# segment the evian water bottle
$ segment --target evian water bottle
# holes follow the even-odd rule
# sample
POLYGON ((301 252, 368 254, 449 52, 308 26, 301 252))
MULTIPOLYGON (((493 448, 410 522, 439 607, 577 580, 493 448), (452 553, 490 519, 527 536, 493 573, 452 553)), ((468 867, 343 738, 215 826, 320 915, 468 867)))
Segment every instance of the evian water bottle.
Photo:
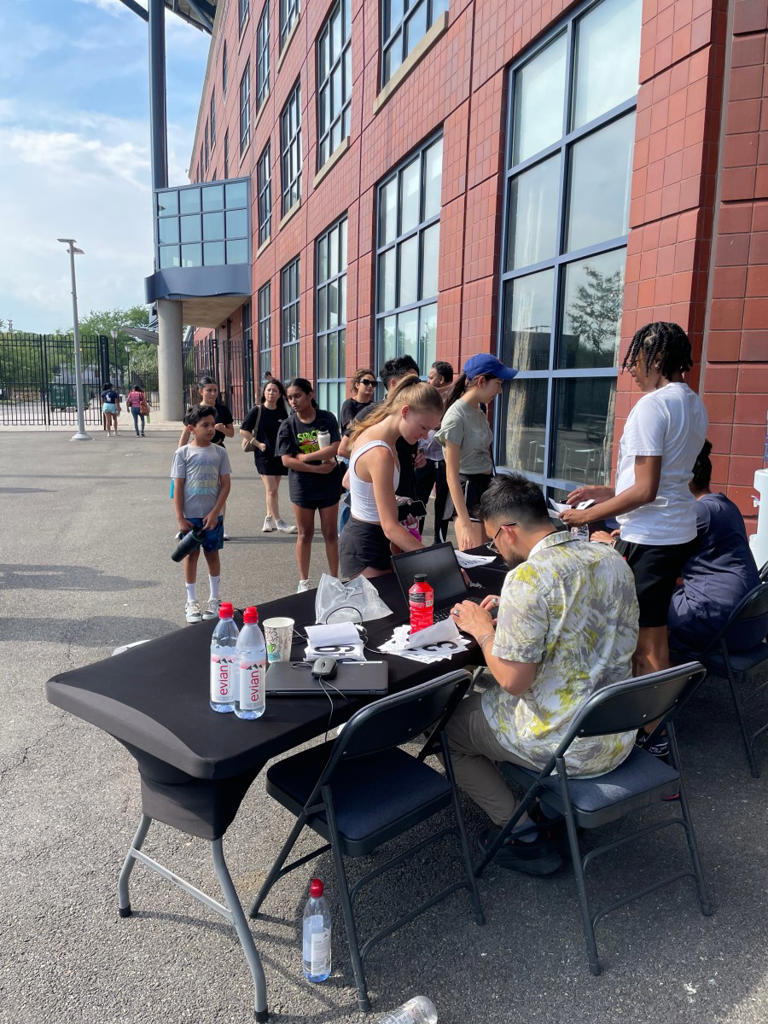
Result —
POLYGON ((329 906, 324 895, 324 887, 321 879, 313 878, 310 885, 309 898, 304 910, 302 934, 303 942, 303 969, 305 977, 311 982, 322 982, 330 976, 331 970, 331 919, 329 906))
POLYGON ((265 693, 264 688, 266 668, 266 647, 263 634, 258 624, 259 617, 257 607, 247 607, 243 614, 244 625, 237 639, 238 681, 236 696, 235 713, 241 719, 257 719, 265 712, 265 693))
POLYGON ((239 631, 233 619, 233 605, 229 602, 222 602, 219 607, 219 621, 213 632, 211 645, 210 666, 210 706, 214 711, 222 713, 234 711, 235 706, 237 679, 237 654, 236 647, 239 631))
POLYGON ((390 1012, 380 1020, 379 1024, 437 1024, 438 1016, 433 1002, 425 996, 416 996, 411 999, 395 1010, 390 1012))

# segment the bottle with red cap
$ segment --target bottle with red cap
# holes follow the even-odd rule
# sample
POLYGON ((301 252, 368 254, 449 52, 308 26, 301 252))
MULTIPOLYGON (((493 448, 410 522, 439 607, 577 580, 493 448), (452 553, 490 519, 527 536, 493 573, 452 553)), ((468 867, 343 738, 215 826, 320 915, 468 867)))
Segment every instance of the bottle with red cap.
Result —
POLYGON ((219 620, 213 632, 211 644, 210 667, 210 706, 215 712, 224 713, 234 711, 238 683, 237 664, 237 652, 236 648, 239 632, 238 628, 233 618, 234 612, 231 602, 222 602, 219 607, 219 620))
POLYGON ((239 718, 252 720, 261 717, 265 710, 265 698, 266 648, 264 636, 258 624, 259 617, 257 608, 252 606, 245 609, 243 616, 244 624, 237 641, 238 671, 238 685, 236 695, 235 713, 239 718))
POLYGON ((312 982, 321 982, 327 979, 331 972, 331 917, 327 901, 324 895, 323 881, 314 877, 310 882, 309 898, 304 910, 303 921, 303 969, 305 977, 312 982))
POLYGON ((408 592, 410 619, 410 632, 414 633, 433 625, 434 618, 434 591, 432 587, 427 581, 427 575, 423 573, 414 574, 414 581, 408 592))

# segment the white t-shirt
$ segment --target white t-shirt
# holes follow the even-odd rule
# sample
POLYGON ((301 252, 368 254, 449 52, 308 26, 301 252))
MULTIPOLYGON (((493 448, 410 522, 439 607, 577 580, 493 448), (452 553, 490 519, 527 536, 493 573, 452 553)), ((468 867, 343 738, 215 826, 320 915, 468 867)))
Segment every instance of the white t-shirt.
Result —
POLYGON ((643 395, 630 413, 620 441, 615 493, 619 494, 635 484, 634 460, 636 456, 661 456, 661 472, 656 500, 616 517, 621 527, 621 538, 631 543, 662 546, 686 543, 697 537, 696 502, 688 487, 695 461, 706 438, 708 417, 701 399, 684 383, 678 381, 643 395))

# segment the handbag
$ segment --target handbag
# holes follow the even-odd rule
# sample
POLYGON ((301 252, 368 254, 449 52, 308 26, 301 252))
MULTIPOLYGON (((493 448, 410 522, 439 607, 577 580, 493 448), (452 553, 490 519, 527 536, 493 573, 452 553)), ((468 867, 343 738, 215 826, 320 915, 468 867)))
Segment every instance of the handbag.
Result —
POLYGON ((149 405, 145 400, 141 400, 139 407, 139 411, 140 415, 145 416, 145 417, 149 415, 149 405))
POLYGON ((261 450, 257 445, 257 436, 263 409, 263 406, 260 405, 258 411, 256 420, 251 438, 241 438, 241 447, 243 452, 250 453, 256 452, 261 450))

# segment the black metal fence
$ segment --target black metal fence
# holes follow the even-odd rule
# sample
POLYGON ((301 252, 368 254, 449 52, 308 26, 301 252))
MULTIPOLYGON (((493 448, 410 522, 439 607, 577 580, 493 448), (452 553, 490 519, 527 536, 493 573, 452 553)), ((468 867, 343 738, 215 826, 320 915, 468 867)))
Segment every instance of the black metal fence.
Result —
POLYGON ((229 338, 217 340, 212 336, 200 342, 187 352, 184 359, 185 377, 184 384, 187 403, 191 405, 199 400, 197 382, 202 376, 210 376, 219 386, 223 400, 229 407, 235 419, 241 422, 254 403, 255 397, 253 347, 251 342, 244 343, 242 339, 229 338), (194 372, 190 380, 189 371, 194 366, 194 372))
MULTIPOLYGON (((77 421, 77 400, 74 340, 71 336, 18 334, 0 334, 0 425, 75 425, 77 421)), ((113 339, 101 336, 80 336, 82 390, 86 425, 97 426, 102 423, 101 392, 108 380, 124 396, 134 384, 140 384, 147 394, 151 405, 157 407, 159 401, 156 369, 139 369, 128 348, 113 339)))

